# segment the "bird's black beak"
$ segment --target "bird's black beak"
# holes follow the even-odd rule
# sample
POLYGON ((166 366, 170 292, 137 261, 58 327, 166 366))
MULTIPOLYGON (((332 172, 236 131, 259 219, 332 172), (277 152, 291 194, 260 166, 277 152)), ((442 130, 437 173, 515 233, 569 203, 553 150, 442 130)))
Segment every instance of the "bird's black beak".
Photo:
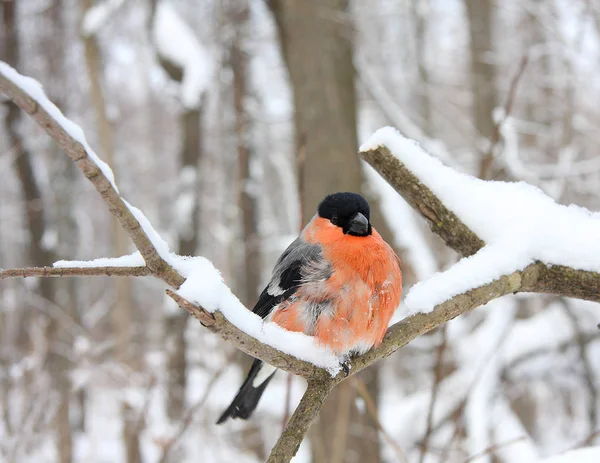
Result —
POLYGON ((369 235, 371 231, 371 227, 368 220, 362 213, 358 212, 348 223, 348 228, 347 233, 357 236, 364 236, 369 235))

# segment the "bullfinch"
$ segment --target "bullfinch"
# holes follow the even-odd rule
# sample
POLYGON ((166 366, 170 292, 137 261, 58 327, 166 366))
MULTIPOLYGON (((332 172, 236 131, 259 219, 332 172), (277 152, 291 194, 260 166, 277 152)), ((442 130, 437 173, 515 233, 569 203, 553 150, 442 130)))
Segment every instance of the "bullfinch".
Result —
MULTIPOLYGON (((327 196, 319 205, 317 213, 279 258, 273 270, 270 280, 252 311, 267 321, 275 323, 287 330, 305 333, 342 358, 363 353, 381 342, 392 316, 400 302, 402 281, 399 258, 371 225, 369 203, 361 196, 354 193, 338 193, 327 196)), ((275 368, 256 359, 236 396, 216 423, 221 424, 229 418, 248 418, 255 409, 260 398, 275 373, 275 368)))

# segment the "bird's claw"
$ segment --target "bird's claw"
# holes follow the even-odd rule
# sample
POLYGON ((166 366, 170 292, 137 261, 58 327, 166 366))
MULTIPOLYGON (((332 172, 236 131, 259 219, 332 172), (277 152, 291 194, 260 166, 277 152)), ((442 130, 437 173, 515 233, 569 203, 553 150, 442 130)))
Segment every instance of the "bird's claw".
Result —
POLYGON ((346 377, 349 375, 350 371, 350 366, 348 362, 349 361, 344 361, 340 363, 340 365, 344 373, 345 378, 346 377))

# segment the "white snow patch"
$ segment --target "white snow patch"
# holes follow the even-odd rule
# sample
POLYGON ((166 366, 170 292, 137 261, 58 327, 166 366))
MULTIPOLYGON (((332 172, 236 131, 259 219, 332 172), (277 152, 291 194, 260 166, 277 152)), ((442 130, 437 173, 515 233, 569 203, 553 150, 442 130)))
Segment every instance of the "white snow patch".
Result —
POLYGON ((107 267, 141 267, 145 266, 145 262, 138 250, 135 253, 115 258, 99 258, 87 261, 73 260, 61 260, 53 263, 53 268, 84 268, 107 267))
POLYGON ((173 7, 171 3, 163 0, 157 5, 152 33, 157 50, 160 56, 180 68, 183 72, 183 79, 181 85, 181 101, 185 108, 194 109, 199 106, 202 95, 209 86, 213 68, 212 58, 204 46, 200 43, 191 27, 186 24, 173 7))
POLYGON ((110 21, 115 14, 124 4, 126 0, 106 0, 106 1, 94 4, 86 13, 82 21, 82 25, 81 30, 84 37, 89 37, 94 35, 110 21))
POLYGON ((148 218, 144 215, 142 211, 123 199, 122 199, 127 207, 138 221, 142 229, 149 239, 161 257, 168 263, 173 264, 173 258, 174 254, 171 252, 167 243, 153 227, 148 218))
POLYGON ((234 325, 259 341, 297 358, 311 363, 319 367, 326 369, 333 375, 337 374, 340 370, 339 358, 327 349, 316 344, 313 338, 302 333, 288 331, 271 322, 264 322, 260 317, 249 310, 242 304, 223 281, 219 272, 210 261, 202 257, 185 258, 177 256, 175 266, 187 279, 177 292, 181 296, 191 302, 199 305, 209 312, 219 311, 234 325))
POLYGON ((445 166, 437 159, 427 153, 415 142, 402 136, 398 131, 390 127, 384 127, 376 132, 359 150, 366 151, 384 145, 425 185, 476 234, 486 242, 486 246, 473 256, 463 259, 449 269, 415 285, 406 297, 406 304, 414 312, 428 312, 438 304, 470 289, 484 285, 514 271, 521 270, 534 261, 540 261, 550 265, 562 265, 582 270, 600 272, 600 215, 575 205, 565 206, 559 205, 537 188, 524 182, 513 183, 496 181, 484 181, 445 166))
POLYGON ((22 75, 6 63, 0 60, 0 73, 12 82, 27 94, 53 118, 65 131, 70 136, 82 145, 87 154, 98 167, 109 181, 114 189, 118 192, 113 172, 109 166, 103 161, 98 156, 91 148, 86 141, 85 135, 81 127, 65 117, 58 107, 51 102, 46 95, 41 84, 35 79, 22 75))

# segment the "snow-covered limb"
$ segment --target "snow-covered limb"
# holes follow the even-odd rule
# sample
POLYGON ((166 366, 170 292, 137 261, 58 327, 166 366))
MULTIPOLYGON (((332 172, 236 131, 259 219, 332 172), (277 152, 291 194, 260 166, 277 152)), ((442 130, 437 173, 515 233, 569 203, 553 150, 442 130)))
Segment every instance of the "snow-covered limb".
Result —
POLYGON ((503 276, 522 271, 523 277, 514 291, 556 294, 600 302, 600 243, 596 238, 600 233, 600 215, 576 206, 561 206, 536 188, 523 182, 515 183, 483 181, 449 168, 428 154, 415 142, 405 138, 392 128, 387 127, 376 132, 368 142, 361 147, 361 156, 393 186, 428 222, 431 228, 452 248, 466 257, 450 269, 416 285, 407 296, 406 301, 413 311, 426 311, 458 294, 487 284, 503 276))
POLYGON ((171 286, 179 287, 185 279, 160 256, 152 242, 134 215, 119 194, 110 167, 98 158, 88 145, 80 127, 65 117, 57 107, 48 99, 39 83, 33 79, 22 75, 4 62, 0 62, 0 90, 38 123, 63 149, 95 187, 108 206, 111 213, 116 217, 127 232, 144 259, 151 272, 171 286))
POLYGON ((269 345, 261 343, 251 336, 228 321, 220 311, 210 312, 197 305, 193 304, 171 290, 167 290, 167 294, 183 309, 185 310, 211 331, 217 334, 244 352, 256 358, 259 358, 272 365, 303 377, 308 378, 323 374, 323 370, 317 367, 312 363, 297 359, 280 351, 269 345))

